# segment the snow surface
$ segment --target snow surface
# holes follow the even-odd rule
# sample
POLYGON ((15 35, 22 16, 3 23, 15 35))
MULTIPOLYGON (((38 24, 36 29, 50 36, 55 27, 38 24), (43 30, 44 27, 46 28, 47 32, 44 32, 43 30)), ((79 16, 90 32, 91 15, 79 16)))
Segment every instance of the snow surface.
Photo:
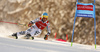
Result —
POLYGON ((8 36, 17 31, 18 31, 20 30, 16 27, 18 26, 13 26, 13 28, 11 24, 11 26, 7 25, 3 25, 5 24, 1 25, 0 26, 0 52, 100 52, 100 47, 98 44, 96 50, 93 44, 93 46, 89 45, 85 45, 73 43, 73 45, 71 48, 71 43, 69 42, 63 42, 52 40, 45 40, 42 38, 36 38, 36 36, 34 40, 20 39, 22 38, 17 39, 9 38, 8 36))

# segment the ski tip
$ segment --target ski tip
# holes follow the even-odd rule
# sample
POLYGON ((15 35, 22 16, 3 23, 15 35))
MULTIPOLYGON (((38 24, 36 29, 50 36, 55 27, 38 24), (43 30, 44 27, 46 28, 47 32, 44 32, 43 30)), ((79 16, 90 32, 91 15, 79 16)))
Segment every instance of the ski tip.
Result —
POLYGON ((71 42, 71 47, 73 44, 73 42, 71 42))
POLYGON ((96 48, 96 43, 95 45, 95 50, 96 48))

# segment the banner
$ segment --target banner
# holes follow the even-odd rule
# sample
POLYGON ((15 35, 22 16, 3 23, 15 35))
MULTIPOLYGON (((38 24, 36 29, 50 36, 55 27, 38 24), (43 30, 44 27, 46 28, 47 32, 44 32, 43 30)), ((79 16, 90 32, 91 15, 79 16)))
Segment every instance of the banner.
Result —
POLYGON ((76 12, 76 16, 79 17, 85 17, 94 18, 94 12, 95 14, 94 9, 95 9, 93 3, 86 4, 82 3, 79 3, 78 1, 77 5, 76 10, 77 8, 76 12))

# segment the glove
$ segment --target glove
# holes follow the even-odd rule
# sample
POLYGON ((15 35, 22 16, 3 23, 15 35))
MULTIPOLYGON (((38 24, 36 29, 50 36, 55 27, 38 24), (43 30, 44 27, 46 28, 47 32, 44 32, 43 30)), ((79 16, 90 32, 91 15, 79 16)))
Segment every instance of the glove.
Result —
POLYGON ((44 40, 48 40, 48 35, 45 35, 44 40))
POLYGON ((31 22, 33 21, 29 22, 28 27, 29 27, 33 26, 31 25, 35 23, 31 22))
POLYGON ((32 25, 32 23, 30 23, 29 22, 28 27, 31 27, 32 25))

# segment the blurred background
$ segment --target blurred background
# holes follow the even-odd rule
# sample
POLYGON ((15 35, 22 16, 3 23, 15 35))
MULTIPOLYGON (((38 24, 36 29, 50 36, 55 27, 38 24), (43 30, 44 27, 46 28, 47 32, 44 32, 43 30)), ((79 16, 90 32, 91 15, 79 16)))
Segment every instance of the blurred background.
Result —
MULTIPOLYGON (((51 33, 49 37, 50 38, 54 38, 56 32, 57 34, 57 38, 60 39, 58 38, 65 40, 66 40, 66 34, 68 35, 68 39, 69 43, 71 41, 73 26, 75 13, 76 3, 77 0, 0 0, 0 21, 12 22, 15 23, 27 24, 32 20, 36 19, 37 17, 41 17, 41 16, 43 12, 47 12, 49 14, 49 18, 48 19, 50 23, 51 33)), ((76 20, 74 34, 74 42, 77 43, 83 44, 94 45, 94 19, 92 18, 87 18, 77 17, 76 20)), ((8 34, 10 30, 11 31, 13 32, 11 33, 19 32, 17 31, 22 31, 28 29, 28 27, 19 25, 9 24, 2 23, 0 22, 0 33, 3 33, 8 34), (5 30, 3 29, 4 27, 5 29, 5 30), (4 31, 6 32, 3 32, 4 31)), ((100 0, 96 0, 96 35, 97 45, 100 45, 100 29, 99 31, 100 27, 100 0)), ((84 3, 92 3, 95 1, 93 0, 79 0, 79 2, 84 3)), ((44 37, 44 36, 47 32, 45 28, 40 36, 37 37, 44 37)))

